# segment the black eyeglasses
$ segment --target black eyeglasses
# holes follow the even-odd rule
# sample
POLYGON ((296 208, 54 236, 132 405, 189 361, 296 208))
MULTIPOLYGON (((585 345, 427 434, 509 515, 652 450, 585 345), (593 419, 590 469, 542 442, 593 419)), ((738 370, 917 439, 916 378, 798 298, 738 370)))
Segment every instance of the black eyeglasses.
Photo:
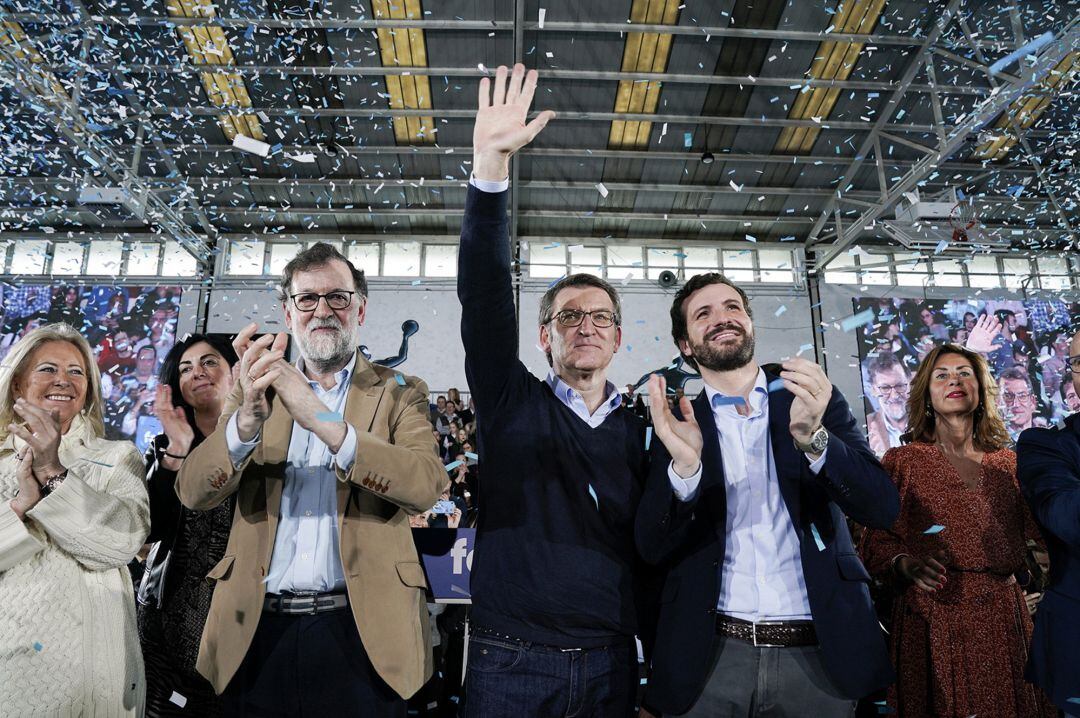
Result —
POLYGON ((1073 356, 1068 356, 1065 358, 1067 371, 1080 374, 1080 355, 1073 356))
POLYGON ((335 291, 324 294, 310 292, 298 293, 289 296, 298 311, 309 312, 316 310, 321 299, 325 299, 328 306, 333 310, 343 310, 351 304, 352 296, 357 292, 349 291, 335 291))
POLYGON ((613 311, 603 309, 586 312, 568 309, 556 313, 549 321, 556 320, 560 326, 567 327, 576 327, 582 324, 585 316, 589 316, 594 326, 598 328, 609 328, 618 322, 618 318, 613 311))

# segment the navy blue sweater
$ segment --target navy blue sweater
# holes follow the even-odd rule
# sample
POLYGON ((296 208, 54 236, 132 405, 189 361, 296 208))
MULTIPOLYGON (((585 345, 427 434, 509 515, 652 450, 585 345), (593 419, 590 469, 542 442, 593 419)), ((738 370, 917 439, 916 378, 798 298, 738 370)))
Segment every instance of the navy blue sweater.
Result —
POLYGON ((462 306, 462 337, 466 354, 466 374, 477 408, 482 503, 471 580, 475 624, 533 642, 565 647, 600 646, 637 632, 638 561, 634 546, 634 519, 647 471, 643 421, 621 406, 611 413, 599 427, 591 428, 555 396, 547 383, 532 375, 518 359, 518 333, 512 287, 505 193, 485 193, 469 187, 459 252, 458 293, 462 306))

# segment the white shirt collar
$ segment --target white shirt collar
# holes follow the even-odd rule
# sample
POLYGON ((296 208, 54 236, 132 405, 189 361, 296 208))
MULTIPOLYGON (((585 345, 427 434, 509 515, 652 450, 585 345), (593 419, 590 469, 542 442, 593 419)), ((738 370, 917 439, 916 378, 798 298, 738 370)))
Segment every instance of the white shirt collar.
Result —
MULTIPOLYGON (((357 359, 357 353, 354 352, 351 359, 342 369, 335 373, 336 381, 335 388, 341 387, 349 382, 353 373, 357 359)), ((302 356, 298 360, 296 366, 299 371, 304 372, 304 360, 302 356)), ((313 389, 320 385, 317 381, 307 378, 305 373, 305 379, 306 377, 313 389)))

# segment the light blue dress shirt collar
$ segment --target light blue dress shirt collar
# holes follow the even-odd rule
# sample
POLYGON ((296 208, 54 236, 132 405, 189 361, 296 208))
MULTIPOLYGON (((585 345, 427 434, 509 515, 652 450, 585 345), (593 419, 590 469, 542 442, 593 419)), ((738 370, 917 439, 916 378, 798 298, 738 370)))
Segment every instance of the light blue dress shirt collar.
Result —
MULTIPOLYGON (((706 395, 714 412, 729 412, 733 414, 738 414, 738 407, 746 402, 743 397, 738 395, 732 396, 723 394, 706 382, 705 387, 706 395)), ((769 397, 765 372, 760 368, 753 388, 750 395, 750 412, 747 418, 756 418, 761 415, 769 397)))
POLYGON ((580 418, 594 428, 600 426, 603 422, 622 402, 622 396, 614 385, 610 382, 606 382, 605 389, 608 398, 591 414, 581 394, 567 384, 553 371, 549 371, 547 382, 556 396, 580 418))

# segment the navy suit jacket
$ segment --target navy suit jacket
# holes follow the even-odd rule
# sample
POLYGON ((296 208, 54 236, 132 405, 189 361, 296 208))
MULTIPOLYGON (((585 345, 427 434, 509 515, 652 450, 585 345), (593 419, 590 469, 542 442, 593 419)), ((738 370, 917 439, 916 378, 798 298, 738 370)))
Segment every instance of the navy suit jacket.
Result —
POLYGON ((1035 617, 1034 631, 1026 677, 1044 690, 1056 705, 1067 712, 1080 713, 1080 704, 1067 702, 1069 698, 1080 699, 1080 413, 1067 418, 1063 429, 1029 429, 1022 433, 1017 444, 1017 467, 1019 483, 1046 540, 1050 561, 1049 583, 1035 617))
MULTIPOLYGON (((892 683, 894 674, 867 587, 871 579, 856 554, 844 514, 865 526, 888 529, 899 513, 899 492, 868 446, 841 393, 834 388, 822 422, 830 434, 825 464, 818 476, 811 473, 806 456, 795 448, 788 428, 793 395, 785 390, 769 392, 770 437, 781 493, 801 543, 802 565, 811 609, 827 672, 838 690, 854 700, 892 683), (819 551, 810 524, 815 527, 825 547, 819 551)), ((668 573, 661 595, 660 614, 646 703, 666 713, 685 713, 697 701, 708 678, 714 652, 716 608, 720 592, 720 567, 724 559, 727 510, 723 466, 714 415, 704 390, 691 404, 704 437, 702 480, 693 499, 682 503, 675 496, 668 477, 669 454, 661 441, 653 439, 650 474, 635 526, 638 549, 647 562, 666 565, 668 573)), ((777 379, 778 366, 764 366, 769 382, 777 379)))

